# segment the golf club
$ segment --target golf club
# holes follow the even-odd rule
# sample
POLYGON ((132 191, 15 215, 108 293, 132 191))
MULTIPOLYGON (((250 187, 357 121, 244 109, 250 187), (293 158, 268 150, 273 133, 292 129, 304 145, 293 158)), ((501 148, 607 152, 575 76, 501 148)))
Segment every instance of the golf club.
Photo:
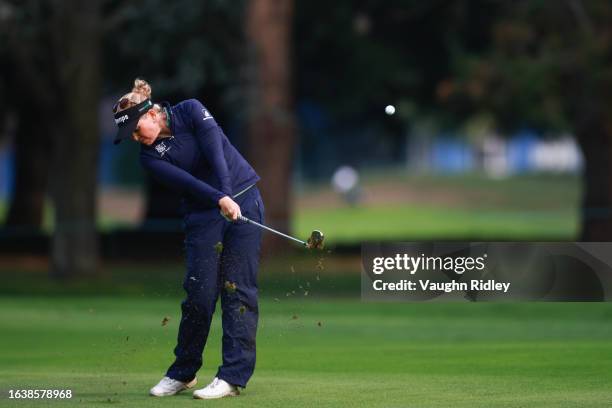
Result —
POLYGON ((292 240, 301 244, 307 248, 312 249, 323 249, 324 243, 324 236, 322 232, 318 230, 313 230, 310 236, 306 242, 278 231, 267 226, 254 221, 241 215, 237 218, 241 221, 252 224, 271 232, 288 239, 292 240))

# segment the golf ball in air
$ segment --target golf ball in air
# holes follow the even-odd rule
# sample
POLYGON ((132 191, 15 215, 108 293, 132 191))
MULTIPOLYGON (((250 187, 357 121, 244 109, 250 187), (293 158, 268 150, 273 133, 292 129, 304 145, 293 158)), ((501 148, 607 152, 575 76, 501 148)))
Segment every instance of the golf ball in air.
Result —
POLYGON ((392 115, 394 114, 396 109, 395 108, 393 105, 387 105, 385 108, 385 113, 388 115, 392 115))

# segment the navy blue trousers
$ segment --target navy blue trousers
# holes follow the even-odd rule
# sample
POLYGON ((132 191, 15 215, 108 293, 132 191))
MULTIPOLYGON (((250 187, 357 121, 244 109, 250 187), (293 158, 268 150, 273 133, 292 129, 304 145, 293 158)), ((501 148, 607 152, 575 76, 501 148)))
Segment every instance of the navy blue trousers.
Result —
MULTIPOLYGON (((202 365, 202 355, 208 336, 217 300, 221 298, 223 336, 222 341, 222 364, 219 368, 216 376, 232 384, 245 387, 254 370, 256 357, 256 334, 258 317, 257 280, 262 232, 260 228, 242 222, 231 223, 225 220, 217 209, 188 214, 185 218, 186 275, 183 285, 187 295, 182 304, 182 316, 179 328, 178 343, 174 350, 176 359, 166 372, 168 377, 184 382, 192 380, 202 365)), ((264 207, 258 188, 254 186, 235 199, 239 205, 244 216, 258 222, 264 222, 264 207)))

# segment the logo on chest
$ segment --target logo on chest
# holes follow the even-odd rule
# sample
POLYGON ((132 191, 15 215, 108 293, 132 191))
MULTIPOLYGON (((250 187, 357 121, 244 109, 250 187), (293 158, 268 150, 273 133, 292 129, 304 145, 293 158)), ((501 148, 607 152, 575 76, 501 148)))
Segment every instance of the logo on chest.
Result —
POLYGON ((166 142, 162 142, 155 146, 155 150, 159 153, 162 158, 165 154, 167 152, 171 149, 171 146, 168 146, 164 143, 166 142))

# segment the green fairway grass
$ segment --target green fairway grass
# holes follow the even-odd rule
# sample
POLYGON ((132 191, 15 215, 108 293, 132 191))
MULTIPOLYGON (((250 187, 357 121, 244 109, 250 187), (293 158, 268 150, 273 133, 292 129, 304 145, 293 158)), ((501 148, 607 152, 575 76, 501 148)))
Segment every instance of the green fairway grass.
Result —
POLYGON ((329 187, 325 186, 307 188, 299 194, 297 202, 302 203, 306 200, 310 205, 299 205, 293 220, 293 229, 299 237, 307 237, 314 228, 323 229, 329 242, 345 244, 356 243, 365 240, 455 240, 459 239, 476 240, 574 240, 578 236, 579 226, 580 179, 576 176, 561 175, 521 175, 500 179, 493 179, 480 174, 471 174, 452 176, 428 176, 397 173, 371 174, 365 178, 362 188, 365 196, 370 196, 370 203, 354 206, 342 205, 338 195, 329 193, 329 187), (324 205, 324 200, 316 200, 316 196, 324 196, 328 202, 335 198, 336 205, 324 205))
POLYGON ((403 205, 405 206, 387 206, 360 208, 315 209, 303 211, 297 214, 294 223, 294 229, 299 237, 308 237, 313 228, 320 228, 325 232, 327 241, 333 243, 357 243, 365 239, 370 241, 381 240, 417 241, 434 239, 443 240, 467 239, 472 240, 570 240, 578 234, 578 215, 575 211, 567 210, 527 211, 504 211, 489 209, 469 210, 471 209, 403 205))
MULTIPOLYGON (((371 407, 577 407, 610 407, 612 399, 612 304, 585 304, 370 304, 351 298, 265 298, 261 301, 257 369, 248 387, 239 398, 205 402, 193 400, 190 392, 157 400, 147 395, 148 389, 158 381, 171 361, 179 317, 180 298, 144 294, 140 296, 3 296, 0 300, 0 406, 30 407, 57 406, 193 407, 198 406, 266 407, 360 406, 371 407), (72 389, 72 400, 7 400, 8 389, 72 389), (170 319, 167 325, 160 324, 166 316, 170 319)), ((210 380, 220 362, 220 322, 216 317, 199 376, 201 387, 210 380)))

